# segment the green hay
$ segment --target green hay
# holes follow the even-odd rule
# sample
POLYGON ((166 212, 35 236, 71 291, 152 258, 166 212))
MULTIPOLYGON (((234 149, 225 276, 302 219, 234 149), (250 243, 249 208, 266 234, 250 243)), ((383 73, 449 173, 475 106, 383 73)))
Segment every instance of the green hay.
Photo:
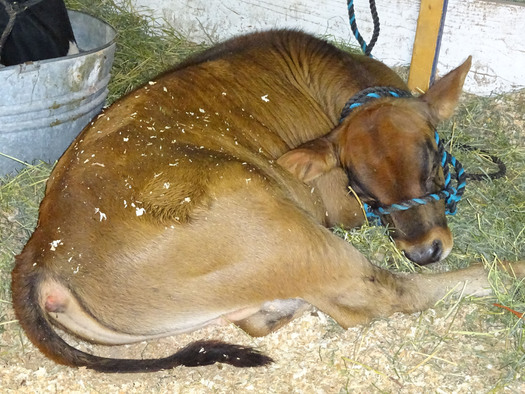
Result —
POLYGON ((4 330, 3 322, 10 319, 6 317, 10 301, 10 272, 14 263, 14 256, 20 252, 35 227, 38 214, 38 208, 44 193, 44 186, 51 169, 50 165, 43 163, 33 166, 28 166, 15 177, 6 177, 0 180, 0 332, 4 330))
MULTIPOLYGON (((525 338, 523 322, 507 311, 491 306, 494 301, 520 312, 525 312, 525 283, 515 280, 509 285, 502 286, 508 275, 496 269, 496 263, 500 258, 512 261, 525 258, 525 141, 519 130, 524 126, 520 115, 525 112, 525 92, 489 98, 466 97, 451 120, 439 128, 443 141, 452 141, 449 148, 465 166, 468 172, 490 172, 495 168, 478 153, 460 151, 456 142, 466 143, 479 147, 499 156, 505 163, 508 169, 506 177, 494 181, 468 182, 463 201, 459 204, 457 216, 448 219, 455 238, 454 249, 446 261, 435 265, 431 270, 448 270, 464 267, 475 261, 482 261, 490 273, 496 293, 494 297, 469 301, 479 303, 479 319, 490 319, 506 327, 505 334, 509 342, 508 353, 501 356, 506 367, 501 373, 501 387, 513 380, 525 365, 525 338)), ((111 0, 67 0, 69 8, 82 10, 106 20, 118 30, 119 35, 109 97, 111 102, 201 47, 187 42, 175 32, 163 28, 151 17, 138 15, 127 0, 117 7, 111 0)), ((27 167, 14 177, 0 179, 0 330, 7 329, 13 318, 9 303, 10 272, 14 263, 14 256, 19 253, 36 224, 38 207, 43 195, 45 182, 52 166, 41 164, 27 167)), ((390 269, 408 272, 418 270, 394 246, 383 227, 366 226, 350 231, 335 229, 336 233, 353 244, 376 264, 390 269)), ((472 328, 472 335, 481 335, 472 328)))

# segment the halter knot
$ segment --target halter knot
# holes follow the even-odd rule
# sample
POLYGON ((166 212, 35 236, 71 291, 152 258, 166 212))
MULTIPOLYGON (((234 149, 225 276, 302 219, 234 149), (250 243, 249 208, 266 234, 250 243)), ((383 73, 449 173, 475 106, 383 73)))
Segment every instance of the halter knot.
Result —
MULTIPOLYGON (((465 189, 466 183, 466 175, 460 162, 446 150, 436 130, 435 133, 435 139, 438 149, 438 153, 445 180, 444 187, 439 193, 433 193, 420 197, 385 206, 374 208, 365 203, 363 205, 367 218, 379 219, 380 215, 386 215, 396 211, 404 211, 416 206, 422 205, 443 199, 446 207, 446 214, 451 215, 455 215, 457 208, 457 204, 461 199, 465 189), (450 165, 454 170, 454 178, 457 185, 453 187, 452 176, 449 170, 450 165)), ((413 97, 411 93, 407 91, 391 87, 372 87, 363 90, 354 95, 345 105, 341 113, 340 122, 342 122, 354 109, 367 103, 372 100, 384 97, 406 98, 413 97)))

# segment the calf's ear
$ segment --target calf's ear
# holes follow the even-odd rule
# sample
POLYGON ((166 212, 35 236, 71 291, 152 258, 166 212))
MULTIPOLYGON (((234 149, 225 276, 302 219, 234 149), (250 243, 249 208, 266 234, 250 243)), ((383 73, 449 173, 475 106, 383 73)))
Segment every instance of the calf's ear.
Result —
POLYGON ((322 175, 338 165, 338 161, 333 144, 323 137, 309 142, 308 142, 282 155, 276 162, 286 169, 301 181, 307 183, 322 175))
POLYGON ((444 76, 433 84, 421 98, 429 107, 431 117, 434 124, 438 123, 449 118, 453 114, 458 102, 466 76, 471 66, 472 58, 470 55, 467 60, 461 65, 444 76))

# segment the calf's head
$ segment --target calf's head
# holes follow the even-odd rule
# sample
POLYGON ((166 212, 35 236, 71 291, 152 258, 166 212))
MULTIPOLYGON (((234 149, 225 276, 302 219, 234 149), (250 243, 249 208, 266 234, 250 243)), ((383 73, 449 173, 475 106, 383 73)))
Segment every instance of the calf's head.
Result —
MULTIPOLYGON (((348 175, 349 185, 363 202, 374 208, 384 207, 440 192, 444 187, 444 177, 434 133, 437 124, 451 116, 458 101, 465 78, 471 63, 470 57, 466 62, 435 83, 425 94, 417 98, 379 98, 360 106, 354 110, 327 136, 311 141, 296 149, 289 152, 279 159, 280 163, 305 182, 311 181, 336 166, 342 167, 348 175)), ((426 264, 438 261, 446 257, 452 248, 453 240, 445 215, 445 202, 442 199, 381 216, 381 221, 389 227, 392 238, 409 259, 419 264, 426 264)))

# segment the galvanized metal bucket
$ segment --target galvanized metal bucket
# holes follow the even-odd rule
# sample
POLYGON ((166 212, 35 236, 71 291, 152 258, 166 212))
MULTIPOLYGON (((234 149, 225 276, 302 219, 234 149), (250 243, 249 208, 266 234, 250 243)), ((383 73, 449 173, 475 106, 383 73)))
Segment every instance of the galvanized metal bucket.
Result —
POLYGON ((72 27, 81 53, 64 57, 0 68, 0 176, 14 173, 27 163, 31 164, 38 160, 53 162, 59 158, 78 134, 102 108, 108 93, 107 87, 110 77, 110 70, 114 59, 116 32, 110 25, 85 13, 69 11, 72 27))

